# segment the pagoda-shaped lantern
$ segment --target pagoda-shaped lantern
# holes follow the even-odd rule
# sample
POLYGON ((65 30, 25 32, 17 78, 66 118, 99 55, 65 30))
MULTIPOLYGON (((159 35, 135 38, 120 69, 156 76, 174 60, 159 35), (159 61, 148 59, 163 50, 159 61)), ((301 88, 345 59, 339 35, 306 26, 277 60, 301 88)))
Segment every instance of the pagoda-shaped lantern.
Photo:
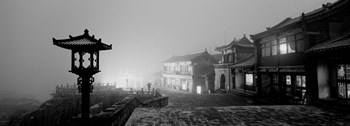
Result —
POLYGON ((82 93, 81 104, 81 108, 82 118, 89 118, 90 112, 89 107, 90 109, 90 93, 92 92, 93 88, 92 84, 94 81, 93 75, 100 72, 99 67, 99 50, 108 50, 112 49, 112 45, 108 45, 101 42, 101 39, 95 39, 94 35, 90 36, 86 28, 83 35, 73 37, 69 35, 68 39, 55 40, 57 39, 53 38, 53 44, 60 47, 71 50, 71 70, 69 71, 79 76, 77 81, 78 87, 79 92, 82 93))

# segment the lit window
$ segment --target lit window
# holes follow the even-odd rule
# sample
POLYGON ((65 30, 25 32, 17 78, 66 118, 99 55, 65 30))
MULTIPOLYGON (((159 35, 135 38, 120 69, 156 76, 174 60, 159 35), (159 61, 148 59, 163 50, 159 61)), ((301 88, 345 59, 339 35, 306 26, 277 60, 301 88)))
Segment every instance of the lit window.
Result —
POLYGON ((261 44, 261 56, 264 57, 265 55, 265 44, 261 44))
POLYGON ((295 51, 295 34, 287 36, 287 40, 286 40, 288 44, 287 46, 288 48, 288 53, 294 53, 295 51))
POLYGON ((306 77, 304 76, 297 75, 296 77, 296 81, 297 87, 306 87, 306 80, 305 82, 306 77))
POLYGON ((253 74, 245 74, 246 85, 251 86, 253 85, 253 74))
POLYGON ((338 96, 339 98, 350 99, 350 64, 341 64, 337 66, 337 76, 338 92, 338 96))
POLYGON ((300 75, 296 75, 296 85, 294 95, 294 99, 295 97, 298 101, 298 103, 303 104, 307 103, 306 102, 305 100, 306 86, 306 76, 300 75))
POLYGON ((272 55, 277 55, 277 42, 278 41, 274 40, 271 42, 272 48, 272 55))
POLYGON ((202 90, 201 92, 201 86, 197 86, 197 94, 201 94, 202 90))
POLYGON ((280 54, 286 54, 287 52, 287 44, 286 43, 282 43, 281 45, 280 43, 280 54))
POLYGON ((306 76, 302 76, 302 87, 306 87, 306 76))
POLYGON ((269 42, 265 43, 266 50, 265 51, 265 56, 271 56, 271 44, 272 43, 269 42))
POLYGON ((301 76, 296 76, 296 85, 299 87, 301 87, 302 83, 302 79, 301 76))
POLYGON ((287 75, 286 78, 286 85, 291 85, 291 75, 287 75))
POLYGON ((338 86, 338 96, 341 98, 346 98, 346 84, 344 83, 340 83, 339 81, 338 86))
POLYGON ((279 39, 280 47, 280 54, 286 54, 287 53, 287 49, 286 38, 284 37, 279 39))
POLYGON ((338 65, 338 79, 345 79, 345 66, 343 65, 338 65))
POLYGON ((294 53, 295 51, 295 41, 290 41, 292 42, 288 42, 288 53, 294 53))
POLYGON ((187 88, 187 80, 185 79, 181 79, 181 88, 182 90, 186 90, 187 88))

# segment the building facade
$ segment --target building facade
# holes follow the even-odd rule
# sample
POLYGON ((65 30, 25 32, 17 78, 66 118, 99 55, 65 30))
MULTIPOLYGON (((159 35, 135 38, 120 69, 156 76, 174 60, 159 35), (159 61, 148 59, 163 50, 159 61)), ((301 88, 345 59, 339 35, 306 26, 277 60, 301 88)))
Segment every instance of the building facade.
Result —
POLYGON ((252 42, 244 35, 241 39, 234 39, 230 44, 219 47, 218 47, 214 50, 218 51, 222 53, 222 57, 218 64, 214 64, 215 72, 215 90, 221 89, 226 91, 229 90, 236 89, 237 87, 241 87, 241 81, 235 79, 241 79, 241 74, 237 74, 239 76, 236 76, 236 71, 237 72, 243 72, 241 71, 236 70, 237 67, 233 68, 232 66, 244 60, 248 57, 254 54, 254 46, 252 42))
POLYGON ((255 66, 255 55, 253 54, 244 59, 232 65, 230 69, 234 71, 234 73, 233 77, 235 86, 234 91, 254 95, 256 95, 256 89, 257 91, 256 83, 254 78, 256 74, 254 70, 255 66))
POLYGON ((163 83, 160 86, 170 88, 172 89, 185 91, 199 94, 204 93, 208 93, 208 90, 213 90, 214 80, 214 72, 213 64, 218 61, 206 51, 200 53, 178 56, 174 56, 163 62, 162 75, 162 79, 163 83))
MULTIPOLYGON (((251 36, 254 41, 256 49, 256 65, 258 93, 263 96, 267 96, 291 103, 301 104, 305 104, 307 100, 312 101, 319 99, 333 97, 339 94, 339 86, 337 86, 337 82, 336 80, 332 86, 331 83, 330 78, 335 78, 335 74, 329 74, 332 70, 336 70, 336 65, 328 65, 345 58, 339 55, 342 54, 332 55, 328 55, 330 59, 336 59, 334 60, 323 59, 327 57, 316 56, 316 50, 321 50, 316 48, 328 41, 333 40, 346 33, 349 31, 350 17, 348 13, 350 8, 349 4, 349 0, 340 0, 333 3, 329 3, 325 4, 320 8, 310 12, 304 13, 300 16, 295 18, 288 18, 276 25, 260 33, 251 36), (334 94, 330 93, 332 89, 334 94), (340 56, 341 58, 335 58, 340 56)), ((340 63, 340 66, 344 65, 346 70, 346 64, 340 63)), ((340 92, 345 92, 342 87, 340 92)), ((338 85, 344 85, 342 82, 338 85)))

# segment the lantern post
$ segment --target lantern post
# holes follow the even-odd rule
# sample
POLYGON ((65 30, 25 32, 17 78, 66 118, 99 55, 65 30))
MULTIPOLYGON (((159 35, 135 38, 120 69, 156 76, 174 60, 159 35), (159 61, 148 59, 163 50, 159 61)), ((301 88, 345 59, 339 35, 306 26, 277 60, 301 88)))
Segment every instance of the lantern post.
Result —
POLYGON ((101 42, 101 39, 96 39, 94 35, 90 36, 88 31, 86 28, 83 35, 72 37, 70 34, 68 39, 63 39, 57 40, 53 37, 53 44, 66 49, 71 50, 71 69, 69 72, 73 73, 79 76, 77 80, 78 89, 81 94, 81 119, 88 119, 90 116, 90 94, 93 90, 93 85, 94 80, 93 75, 100 72, 99 67, 99 51, 106 50, 111 50, 113 45, 108 45, 101 42))

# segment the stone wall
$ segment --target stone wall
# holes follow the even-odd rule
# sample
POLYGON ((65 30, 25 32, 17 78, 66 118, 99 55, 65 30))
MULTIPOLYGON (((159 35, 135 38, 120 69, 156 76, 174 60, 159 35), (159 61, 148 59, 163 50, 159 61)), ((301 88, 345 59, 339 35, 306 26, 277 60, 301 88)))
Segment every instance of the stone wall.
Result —
MULTIPOLYGON (((83 125, 114 126, 121 126, 125 124, 135 109, 136 108, 141 106, 142 107, 163 107, 168 105, 168 96, 167 96, 160 94, 158 90, 156 91, 152 90, 154 91, 145 92, 143 91, 135 93, 131 93, 131 94, 120 101, 112 105, 108 108, 98 113, 94 114, 96 112, 91 112, 91 117, 87 124, 86 125, 87 122, 82 120, 79 118, 74 118, 71 124, 69 125, 74 126, 83 125)), ((96 107, 97 111, 100 107, 96 107)), ((99 104, 94 105, 99 106, 99 104)), ((137 91, 133 91, 131 92, 135 92, 137 91)))
POLYGON ((90 118, 88 122, 87 121, 83 121, 81 118, 77 117, 78 118, 73 118, 73 121, 68 125, 73 126, 85 125, 102 126, 120 126, 124 125, 130 116, 133 112, 135 108, 139 106, 141 104, 139 100, 138 100, 134 97, 125 97, 125 98, 118 102, 114 104, 110 107, 97 114, 90 115, 90 118))
POLYGON ((168 105, 168 98, 170 97, 166 96, 162 96, 164 97, 160 97, 148 100, 142 103, 142 106, 145 107, 163 107, 168 105))
MULTIPOLYGON (((72 95, 69 97, 55 97, 49 100, 44 103, 39 107, 28 113, 22 116, 18 123, 22 126, 33 126, 31 125, 40 126, 48 126, 46 125, 54 126, 69 125, 72 120, 72 117, 78 115, 80 112, 80 96, 76 95, 72 95)), ((92 114, 97 113, 109 107, 116 102, 121 100, 127 95, 122 92, 116 91, 110 91, 97 94, 91 94, 90 101, 91 105, 90 110, 92 114)))

